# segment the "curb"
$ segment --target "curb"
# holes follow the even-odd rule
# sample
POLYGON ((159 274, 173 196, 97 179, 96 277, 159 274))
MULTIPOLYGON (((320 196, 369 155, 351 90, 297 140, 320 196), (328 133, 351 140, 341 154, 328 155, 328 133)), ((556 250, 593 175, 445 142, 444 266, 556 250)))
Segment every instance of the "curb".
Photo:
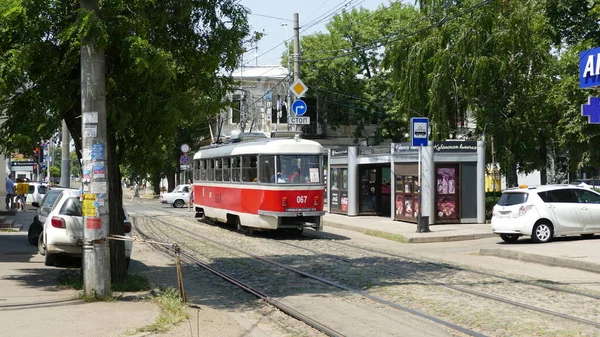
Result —
POLYGON ((576 269, 597 273, 600 273, 600 264, 593 263, 564 258, 539 255, 535 254, 525 253, 504 249, 487 249, 480 249, 479 254, 486 256, 492 256, 529 262, 552 266, 576 269))
POLYGON ((354 226, 346 225, 324 220, 323 227, 328 226, 362 233, 368 235, 368 232, 373 232, 385 234, 381 236, 377 235, 372 235, 379 237, 386 238, 387 235, 402 238, 402 240, 392 240, 394 241, 408 243, 429 243, 474 240, 494 237, 498 236, 493 233, 484 233, 460 235, 448 236, 430 236, 427 234, 423 234, 423 236, 415 237, 408 237, 402 234, 396 234, 374 229, 363 228, 354 226))
POLYGON ((462 241, 475 240, 494 237, 498 235, 492 233, 483 233, 479 234, 473 234, 463 235, 447 236, 415 237, 407 239, 409 243, 426 243, 443 242, 462 241))

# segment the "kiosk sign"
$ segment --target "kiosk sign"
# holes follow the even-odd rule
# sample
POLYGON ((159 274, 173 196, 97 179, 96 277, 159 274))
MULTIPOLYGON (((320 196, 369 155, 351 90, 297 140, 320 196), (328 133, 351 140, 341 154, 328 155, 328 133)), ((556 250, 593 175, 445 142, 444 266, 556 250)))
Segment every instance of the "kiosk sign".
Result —
POLYGON ((580 88, 588 88, 598 86, 600 86, 600 47, 584 51, 579 53, 580 63, 579 68, 579 72, 580 88))

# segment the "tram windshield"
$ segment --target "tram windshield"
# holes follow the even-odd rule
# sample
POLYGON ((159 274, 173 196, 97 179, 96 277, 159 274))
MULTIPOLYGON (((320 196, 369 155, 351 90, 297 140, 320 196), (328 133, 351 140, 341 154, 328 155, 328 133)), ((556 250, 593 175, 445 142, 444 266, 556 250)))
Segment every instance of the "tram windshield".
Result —
POLYGON ((322 183, 323 181, 320 165, 320 156, 316 155, 283 155, 279 156, 264 156, 262 161, 261 174, 261 182, 285 184, 315 184, 322 183))

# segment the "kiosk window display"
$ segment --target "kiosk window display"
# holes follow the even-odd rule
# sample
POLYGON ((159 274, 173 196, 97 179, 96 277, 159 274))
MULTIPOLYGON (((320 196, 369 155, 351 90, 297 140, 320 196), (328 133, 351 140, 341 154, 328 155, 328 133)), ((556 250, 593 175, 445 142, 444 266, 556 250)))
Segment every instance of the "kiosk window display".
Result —
POLYGON ((416 176, 406 175, 408 176, 396 176, 395 212, 395 218, 398 220, 416 221, 419 204, 418 203, 418 177, 416 176))
POLYGON ((458 165, 451 165, 446 166, 436 166, 436 222, 457 222, 460 218, 460 209, 458 188, 459 184, 459 169, 458 165))
POLYGON ((331 211, 337 213, 341 213, 346 214, 348 210, 348 169, 345 167, 335 167, 331 169, 331 211))

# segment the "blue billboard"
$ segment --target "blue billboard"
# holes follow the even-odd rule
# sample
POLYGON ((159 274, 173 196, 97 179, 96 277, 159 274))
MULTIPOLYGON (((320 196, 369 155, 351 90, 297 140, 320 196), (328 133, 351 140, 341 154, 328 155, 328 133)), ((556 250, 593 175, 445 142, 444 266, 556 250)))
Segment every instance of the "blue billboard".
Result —
POLYGON ((580 88, 588 88, 593 87, 600 86, 600 47, 584 51, 579 53, 579 74, 580 88))

